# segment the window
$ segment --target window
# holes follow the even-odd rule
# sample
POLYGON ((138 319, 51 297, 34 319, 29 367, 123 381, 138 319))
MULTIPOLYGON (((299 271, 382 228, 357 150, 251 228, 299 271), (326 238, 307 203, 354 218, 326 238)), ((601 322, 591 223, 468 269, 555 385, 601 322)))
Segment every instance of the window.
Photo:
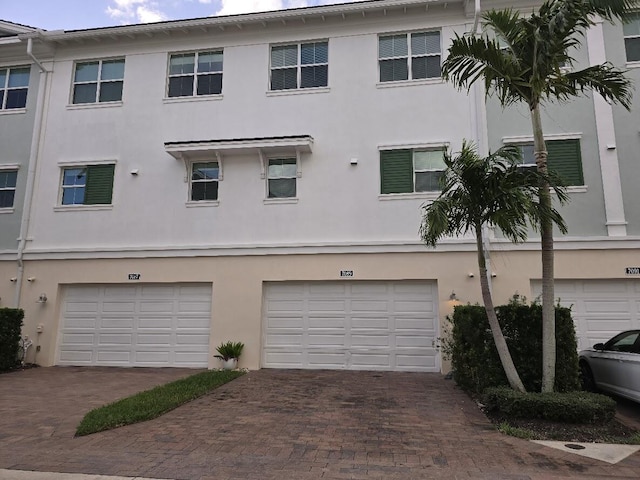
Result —
POLYGON ((64 168, 62 176, 62 186, 61 205, 107 205, 112 203, 112 195, 115 164, 103 164, 101 165, 91 165, 85 166, 64 168))
POLYGON ((223 55, 222 51, 200 52, 176 54, 170 55, 169 71, 168 97, 177 97, 211 95, 221 94, 222 89, 223 55))
POLYGON ((296 196, 297 162, 295 158, 287 158, 285 159, 269 159, 268 164, 267 186, 268 192, 268 198, 295 198, 296 196))
POLYGON ((304 43, 297 45, 272 46, 271 51, 271 90, 286 90, 290 89, 324 87, 328 86, 328 41, 320 42, 304 43))
POLYGON ((444 161, 444 151, 441 147, 436 149, 412 149, 384 150, 380 152, 381 186, 381 194, 388 194, 440 191, 440 180, 446 167, 444 161))
POLYGON ((627 62, 633 62, 640 61, 640 13, 635 13, 628 16, 623 25, 623 31, 626 54, 627 62))
POLYGON ((26 107, 28 89, 30 73, 30 67, 22 67, 0 68, 0 110, 11 109, 20 109, 26 107))
POLYGON ((112 60, 102 60, 77 63, 75 68, 72 104, 102 103, 105 102, 116 102, 122 100, 124 71, 125 59, 114 59, 112 60))
MULTIPOLYGON (((580 186, 584 185, 580 145, 579 139, 568 139, 566 140, 546 140, 546 146, 548 154, 547 162, 549 171, 555 172, 564 182, 568 186, 580 186)), ((533 143, 525 143, 520 145, 523 163, 525 167, 537 168, 535 160, 533 143)))
POLYGON ((441 57, 440 32, 435 31, 416 33, 391 35, 379 37, 379 60, 380 82, 385 82, 434 78, 439 78, 441 74, 441 57))
POLYGON ((218 199, 219 167, 219 162, 208 162, 204 163, 193 163, 191 171, 191 192, 190 197, 191 201, 214 201, 218 199))
POLYGON ((14 204, 14 200, 17 180, 17 170, 0 170, 0 209, 5 208, 12 208, 14 204))

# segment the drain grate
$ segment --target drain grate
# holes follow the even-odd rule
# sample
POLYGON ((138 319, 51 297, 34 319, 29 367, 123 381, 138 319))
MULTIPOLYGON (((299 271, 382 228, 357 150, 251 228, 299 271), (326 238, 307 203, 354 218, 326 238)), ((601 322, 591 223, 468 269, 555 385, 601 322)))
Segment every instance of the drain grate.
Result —
POLYGON ((568 443, 568 444, 563 445, 566 447, 575 450, 581 450, 586 448, 585 446, 581 445, 568 443))

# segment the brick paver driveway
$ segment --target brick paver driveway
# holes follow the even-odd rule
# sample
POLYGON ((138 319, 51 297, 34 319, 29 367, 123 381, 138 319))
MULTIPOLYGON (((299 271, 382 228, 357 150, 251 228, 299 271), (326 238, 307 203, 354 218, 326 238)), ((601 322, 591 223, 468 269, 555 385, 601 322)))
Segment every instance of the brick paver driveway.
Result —
POLYGON ((0 375, 0 468, 9 469, 202 480, 257 479, 464 479, 635 478, 640 477, 640 453, 614 466, 497 434, 462 391, 437 374, 324 371, 288 371, 266 370, 253 372, 155 420, 80 438, 72 437, 78 421, 92 407, 194 372, 172 369, 59 368, 52 367, 0 375))

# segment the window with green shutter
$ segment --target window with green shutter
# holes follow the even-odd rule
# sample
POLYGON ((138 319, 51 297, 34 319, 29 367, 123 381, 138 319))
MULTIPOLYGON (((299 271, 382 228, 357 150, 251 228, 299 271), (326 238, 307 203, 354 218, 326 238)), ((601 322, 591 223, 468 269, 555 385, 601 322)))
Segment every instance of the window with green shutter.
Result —
MULTIPOLYGON (((580 139, 567 139, 565 140, 546 140, 545 142, 548 154, 548 169, 560 176, 566 186, 580 186, 584 185, 580 143, 580 139)), ((522 155, 522 161, 525 166, 530 166, 535 168, 534 148, 532 143, 520 144, 522 155)))
POLYGON ((381 194, 391 194, 440 191, 440 179, 445 168, 444 159, 444 150, 440 148, 435 149, 412 149, 384 150, 380 152, 381 188, 381 194))
POLYGON ((62 196, 61 201, 62 205, 107 205, 112 203, 112 198, 115 164, 105 164, 103 165, 91 165, 84 167, 80 167, 64 168, 62 178, 62 196))

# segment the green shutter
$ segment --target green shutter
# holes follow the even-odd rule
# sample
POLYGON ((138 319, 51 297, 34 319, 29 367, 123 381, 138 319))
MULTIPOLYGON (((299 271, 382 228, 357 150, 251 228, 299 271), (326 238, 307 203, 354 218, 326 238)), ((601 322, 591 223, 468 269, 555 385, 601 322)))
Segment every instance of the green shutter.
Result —
POLYGON ((108 165, 95 165, 87 167, 87 176, 85 194, 85 200, 84 204, 88 205, 105 204, 112 204, 112 196, 113 184, 115 165, 110 164, 108 165))
POLYGON ((413 192, 413 168, 412 151, 409 149, 401 150, 386 150, 380 152, 381 194, 403 193, 409 193, 413 192))
POLYGON ((548 154, 548 169, 559 175, 567 186, 584 185, 580 146, 580 139, 572 139, 568 140, 551 140, 546 142, 548 154))

